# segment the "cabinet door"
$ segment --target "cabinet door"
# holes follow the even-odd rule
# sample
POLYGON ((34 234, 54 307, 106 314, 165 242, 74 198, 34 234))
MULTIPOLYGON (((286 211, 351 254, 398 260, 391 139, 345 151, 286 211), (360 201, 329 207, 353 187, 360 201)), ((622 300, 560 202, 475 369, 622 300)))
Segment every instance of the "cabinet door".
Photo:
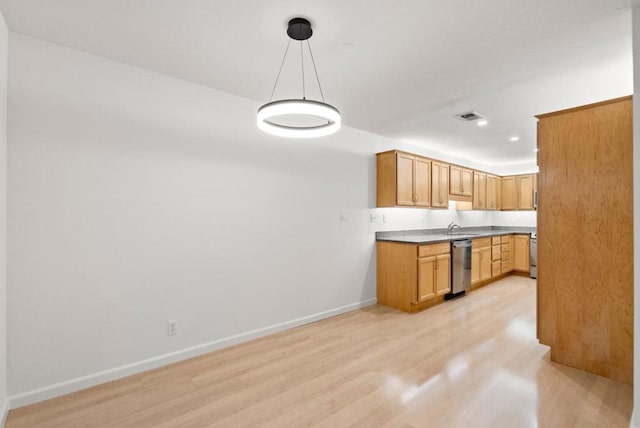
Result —
POLYGON ((515 177, 502 177, 502 210, 512 210, 516 209, 516 183, 515 177))
POLYGON ((533 210, 533 200, 534 178, 532 175, 530 175, 517 177, 518 203, 518 209, 523 210, 533 210))
POLYGON ((397 205, 405 205, 414 206, 414 157, 399 153, 397 155, 397 191, 397 205))
POLYGON ((430 204, 430 184, 431 174, 430 169, 431 163, 429 160, 417 157, 415 160, 415 201, 416 199, 415 205, 428 207, 430 204))
POLYGON ((481 249, 472 249, 472 262, 471 283, 474 284, 481 280, 480 269, 480 259, 481 249))
POLYGON ((432 192, 431 197, 431 206, 435 207, 448 208, 449 177, 449 172, 448 165, 438 162, 432 162, 432 177, 431 188, 432 192))
POLYGON ((486 280, 491 278, 492 261, 491 258, 491 247, 483 247, 480 252, 480 280, 486 280))
POLYGON ((417 294, 418 302, 423 302, 436 296, 435 282, 436 256, 431 256, 418 259, 418 285, 417 294))
POLYGON ((491 276, 492 278, 500 275, 501 273, 501 261, 499 260, 492 262, 491 276))
POLYGON ((451 291, 450 284, 450 273, 451 269, 450 264, 450 254, 436 255, 436 295, 440 296, 447 293, 451 291))
MULTIPOLYGON (((466 169, 462 169, 461 174, 461 195, 466 196, 472 196, 473 192, 473 171, 466 169)), ((485 178, 486 181, 486 175, 485 178)))
POLYGON ((473 175, 474 179, 473 194, 473 209, 477 209, 482 210, 486 209, 487 183, 487 175, 484 173, 474 172, 473 175))
POLYGON ((486 209, 491 210, 495 210, 497 207, 497 176, 487 175, 487 179, 486 192, 487 195, 486 200, 486 209))
POLYGON ((455 195, 462 195, 462 168, 454 165, 450 165, 449 172, 450 172, 449 177, 449 193, 455 195))
POLYGON ((529 236, 525 235, 515 235, 514 241, 513 264, 513 269, 518 271, 525 272, 530 272, 529 247, 529 236))

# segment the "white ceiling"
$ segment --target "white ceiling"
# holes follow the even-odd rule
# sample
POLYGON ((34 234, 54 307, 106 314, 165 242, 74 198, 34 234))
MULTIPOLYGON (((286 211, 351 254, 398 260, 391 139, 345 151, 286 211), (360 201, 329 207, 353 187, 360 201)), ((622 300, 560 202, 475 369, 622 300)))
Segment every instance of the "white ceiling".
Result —
MULTIPOLYGON (((288 39, 285 32, 287 19, 298 15, 310 18, 315 28, 311 43, 327 101, 340 108, 346 125, 489 165, 528 164, 535 160, 535 115, 632 93, 631 11, 628 0, 306 0, 183 0, 179 1, 127 0, 0 0, 0 7, 11 30, 263 102, 267 101, 288 39), (488 117, 490 124, 483 129, 455 118, 455 114, 474 109, 488 117), (513 134, 521 137, 517 143, 508 141, 513 134)), ((300 95, 299 51, 295 49, 286 64, 275 98, 300 95)), ((313 97, 312 75, 307 75, 307 83, 313 97)), ((255 125, 251 117, 246 125, 255 125)))

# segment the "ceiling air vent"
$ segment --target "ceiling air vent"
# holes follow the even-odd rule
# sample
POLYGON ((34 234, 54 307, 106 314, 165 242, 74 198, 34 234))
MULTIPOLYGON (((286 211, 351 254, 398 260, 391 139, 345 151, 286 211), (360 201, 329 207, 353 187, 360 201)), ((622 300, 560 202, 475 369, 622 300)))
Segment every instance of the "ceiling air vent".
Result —
POLYGON ((483 115, 475 111, 470 111, 468 112, 467 112, 456 115, 456 117, 462 120, 470 122, 485 118, 483 115))

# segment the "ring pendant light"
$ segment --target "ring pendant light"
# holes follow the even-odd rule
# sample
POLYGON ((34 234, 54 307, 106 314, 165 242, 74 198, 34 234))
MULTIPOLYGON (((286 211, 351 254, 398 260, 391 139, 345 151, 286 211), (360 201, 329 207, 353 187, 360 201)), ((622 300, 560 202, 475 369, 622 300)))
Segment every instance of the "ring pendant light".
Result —
POLYGON ((270 101, 259 108, 257 114, 257 126, 263 131, 273 135, 292 138, 312 138, 326 136, 337 132, 341 125, 341 116, 339 110, 333 106, 326 103, 324 97, 310 45, 308 40, 312 34, 311 23, 305 18, 292 18, 288 24, 287 34, 290 38, 271 94, 270 101), (275 90, 292 40, 301 41, 302 99, 287 99, 272 101, 275 90), (306 40, 322 101, 310 100, 306 98, 304 75, 303 45, 306 40), (317 118, 319 125, 297 125, 278 123, 278 119, 287 116, 303 116, 317 118))

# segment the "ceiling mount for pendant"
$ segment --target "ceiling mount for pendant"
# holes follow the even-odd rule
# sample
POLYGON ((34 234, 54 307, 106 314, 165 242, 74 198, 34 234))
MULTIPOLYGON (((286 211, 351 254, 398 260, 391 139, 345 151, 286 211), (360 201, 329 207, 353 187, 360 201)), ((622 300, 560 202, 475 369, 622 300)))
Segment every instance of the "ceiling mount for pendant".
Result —
POLYGON ((341 122, 341 117, 338 109, 325 102, 310 44, 308 40, 313 34, 310 21, 304 18, 298 17, 289 20, 287 34, 290 38, 274 85, 269 103, 259 107, 257 114, 257 124, 260 129, 271 134, 285 137, 298 138, 313 138, 332 134, 340 128, 341 122), (292 40, 300 42, 302 78, 302 99, 287 99, 272 101, 279 78, 292 40), (322 101, 307 99, 305 87, 303 45, 305 40, 308 49, 322 101))
POLYGON ((288 26, 287 33, 289 37, 295 40, 302 41, 309 39, 313 33, 311 26, 311 22, 306 19, 297 17, 299 18, 294 18, 289 21, 288 26))

